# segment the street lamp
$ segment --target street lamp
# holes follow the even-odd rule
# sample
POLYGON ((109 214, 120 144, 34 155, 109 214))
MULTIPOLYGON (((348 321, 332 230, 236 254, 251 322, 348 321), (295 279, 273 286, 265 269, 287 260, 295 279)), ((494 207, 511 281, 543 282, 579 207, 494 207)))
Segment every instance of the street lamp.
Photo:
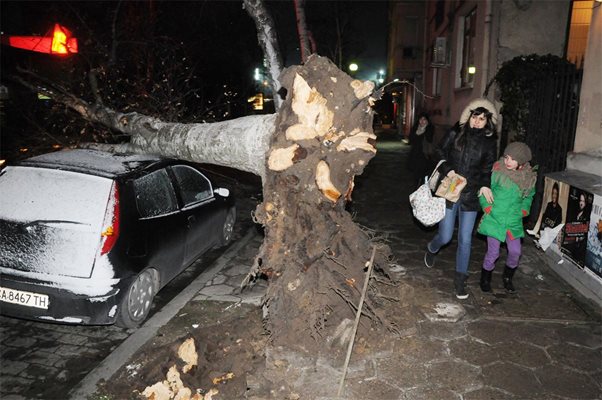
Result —
POLYGON ((355 72, 358 71, 359 67, 358 66, 356 63, 352 63, 349 65, 349 69, 351 72, 355 72))

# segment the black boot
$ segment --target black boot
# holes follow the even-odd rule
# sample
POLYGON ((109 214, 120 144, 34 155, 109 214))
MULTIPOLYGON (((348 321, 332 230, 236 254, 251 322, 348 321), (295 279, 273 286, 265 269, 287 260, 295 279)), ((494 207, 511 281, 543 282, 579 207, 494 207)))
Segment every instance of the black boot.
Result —
POLYGON ((465 284, 466 280, 468 277, 468 275, 458 272, 456 272, 454 281, 455 291, 456 297, 459 299, 466 299, 468 298, 468 294, 465 289, 465 284))
POLYGON ((483 268, 482 267, 481 274, 480 283, 480 287, 483 292, 491 292, 491 283, 492 271, 489 271, 483 268))
POLYGON ((516 291, 513 285, 512 279, 514 274, 516 270, 516 268, 510 268, 507 266, 505 266, 503 274, 503 284, 505 289, 510 293, 515 293, 516 291))

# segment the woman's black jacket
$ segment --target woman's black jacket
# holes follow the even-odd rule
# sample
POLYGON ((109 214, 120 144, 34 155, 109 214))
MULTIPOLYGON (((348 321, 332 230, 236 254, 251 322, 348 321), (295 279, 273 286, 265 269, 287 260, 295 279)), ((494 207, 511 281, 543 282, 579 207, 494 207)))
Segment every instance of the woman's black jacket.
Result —
MULTIPOLYGON (((480 188, 484 186, 489 187, 492 167, 497 158, 497 141, 495 133, 487 137, 485 129, 467 129, 467 135, 465 144, 461 149, 456 146, 455 139, 458 134, 457 130, 451 129, 442 140, 436 150, 436 155, 440 161, 442 159, 447 160, 439 168, 442 177, 446 175, 450 170, 453 170, 467 179, 467 184, 460 196, 461 208, 462 211, 480 211, 480 207, 477 195, 480 188)), ((453 204, 449 201, 446 207, 451 208, 453 204)))

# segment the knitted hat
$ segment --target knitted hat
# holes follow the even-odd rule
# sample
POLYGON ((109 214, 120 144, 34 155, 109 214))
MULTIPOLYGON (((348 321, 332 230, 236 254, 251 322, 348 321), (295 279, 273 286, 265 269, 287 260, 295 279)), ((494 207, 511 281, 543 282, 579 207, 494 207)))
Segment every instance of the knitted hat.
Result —
POLYGON ((492 102, 487 99, 483 98, 478 98, 471 101, 464 109, 462 113, 459 121, 461 125, 465 124, 468 120, 470 116, 471 111, 479 107, 482 107, 488 110, 492 114, 491 119, 494 124, 497 124, 498 120, 498 114, 497 110, 495 106, 492 102))
POLYGON ((512 157, 520 165, 526 164, 528 162, 532 160, 532 154, 530 149, 525 143, 519 142, 513 142, 508 145, 504 151, 504 156, 508 155, 512 157))

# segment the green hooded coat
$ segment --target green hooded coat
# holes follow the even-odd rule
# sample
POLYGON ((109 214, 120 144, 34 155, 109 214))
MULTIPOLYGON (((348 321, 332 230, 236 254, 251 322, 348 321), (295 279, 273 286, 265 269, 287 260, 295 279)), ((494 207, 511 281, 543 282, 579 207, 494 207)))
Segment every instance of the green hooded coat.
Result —
POLYGON ((502 158, 493 164, 491 179, 491 188, 494 198, 494 204, 488 203, 484 196, 479 196, 480 205, 485 213, 478 226, 478 232, 484 235, 493 237, 504 243, 508 235, 512 239, 524 237, 524 232, 522 219, 529 214, 535 190, 536 173, 527 162, 520 170, 511 171, 506 168, 502 158))

